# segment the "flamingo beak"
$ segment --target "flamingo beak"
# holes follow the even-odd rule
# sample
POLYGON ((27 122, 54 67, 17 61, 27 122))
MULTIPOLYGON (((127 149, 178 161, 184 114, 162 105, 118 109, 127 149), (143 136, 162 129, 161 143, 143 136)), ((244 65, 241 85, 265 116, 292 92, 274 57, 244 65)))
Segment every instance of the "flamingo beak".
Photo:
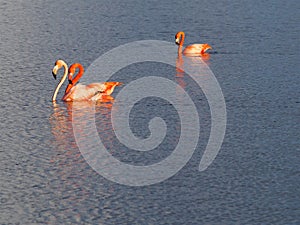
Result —
POLYGON ((176 38, 175 41, 175 42, 178 46, 180 44, 179 39, 180 38, 176 38))

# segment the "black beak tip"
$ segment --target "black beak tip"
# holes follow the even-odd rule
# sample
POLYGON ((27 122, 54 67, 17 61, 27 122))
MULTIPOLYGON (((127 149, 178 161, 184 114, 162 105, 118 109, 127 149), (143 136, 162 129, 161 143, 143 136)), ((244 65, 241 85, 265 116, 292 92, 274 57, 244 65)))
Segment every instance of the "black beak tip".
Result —
POLYGON ((56 80, 56 75, 53 71, 52 74, 55 80, 56 80))

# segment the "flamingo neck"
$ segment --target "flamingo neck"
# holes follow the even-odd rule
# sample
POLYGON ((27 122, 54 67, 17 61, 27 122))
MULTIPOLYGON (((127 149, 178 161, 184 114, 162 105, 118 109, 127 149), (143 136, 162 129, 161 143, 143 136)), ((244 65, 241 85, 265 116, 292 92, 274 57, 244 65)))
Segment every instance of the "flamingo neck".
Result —
POLYGON ((182 54, 182 51, 183 47, 184 46, 180 45, 178 47, 178 56, 182 54))
POLYGON ((70 80, 73 85, 74 85, 79 81, 82 76, 84 72, 84 70, 83 66, 79 63, 76 63, 74 64, 70 67, 69 72, 70 73, 74 74, 77 67, 79 70, 79 71, 75 77, 70 77, 69 75, 69 82, 70 80))
POLYGON ((178 47, 178 54, 182 53, 182 47, 184 43, 185 35, 183 31, 179 31, 181 32, 178 32, 178 34, 180 41, 178 47))
POLYGON ((65 93, 69 92, 72 87, 79 81, 82 76, 84 72, 84 69, 82 65, 78 63, 75 63, 74 65, 73 63, 69 69, 69 73, 68 77, 69 83, 65 91, 65 93), (73 76, 74 72, 75 74, 76 68, 80 69, 79 70, 78 74, 74 77, 73 76))
POLYGON ((185 37, 185 34, 182 30, 180 33, 179 31, 180 40, 179 47, 182 46, 183 46, 185 37))
POLYGON ((68 74, 68 68, 67 64, 63 61, 62 60, 62 65, 64 68, 64 74, 56 88, 53 94, 52 101, 55 102, 56 100, 57 95, 60 88, 64 82, 68 74))

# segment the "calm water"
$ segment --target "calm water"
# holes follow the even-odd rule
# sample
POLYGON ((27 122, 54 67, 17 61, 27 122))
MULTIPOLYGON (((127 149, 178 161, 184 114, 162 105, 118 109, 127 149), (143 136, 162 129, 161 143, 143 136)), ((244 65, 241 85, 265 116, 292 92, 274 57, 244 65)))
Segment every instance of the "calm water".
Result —
MULTIPOLYGON (((115 1, 37 1, 33 3, 21 1, 0 3, 0 37, 1 87, 0 118, 1 122, 0 163, 0 224, 66 224, 70 223, 89 224, 300 224, 300 178, 299 159, 300 155, 299 126, 300 122, 299 29, 299 1, 266 1, 115 1), (60 58, 70 63, 81 62, 86 68, 97 58, 114 47, 134 41, 151 39, 173 42, 175 33, 180 30, 186 31, 186 43, 207 42, 214 47, 207 62, 221 85, 227 107, 227 126, 226 135, 220 152, 208 169, 198 173, 199 162, 206 146, 210 130, 210 110, 204 94, 189 76, 177 77, 175 68, 157 63, 141 63, 132 65, 118 72, 113 78, 126 83, 142 76, 163 76, 179 83, 197 104, 201 126, 199 144, 191 159, 184 168, 168 180, 151 186, 133 187, 116 184, 97 174, 82 157, 74 139, 71 114, 72 105, 59 101, 54 106, 50 100, 56 84, 52 77, 51 71, 55 61, 60 58)), ((168 133, 160 149, 156 149, 149 154, 138 154, 123 147, 115 137, 111 128, 110 117, 112 103, 99 103, 96 107, 97 127, 102 139, 114 156, 127 163, 142 165, 157 162, 170 155, 179 135, 177 111, 166 102, 155 98, 147 98, 133 109, 130 122, 134 133, 143 137, 149 135, 147 125, 152 116, 159 116, 165 119, 168 126, 168 133)))

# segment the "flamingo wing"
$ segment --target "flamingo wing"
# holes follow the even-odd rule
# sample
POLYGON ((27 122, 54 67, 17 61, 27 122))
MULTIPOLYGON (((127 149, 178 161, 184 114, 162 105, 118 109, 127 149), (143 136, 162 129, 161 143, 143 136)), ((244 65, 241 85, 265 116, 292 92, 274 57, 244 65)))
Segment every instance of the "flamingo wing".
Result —
POLYGON ((122 85, 124 83, 118 82, 105 82, 103 83, 105 87, 104 92, 106 95, 110 95, 114 90, 115 87, 118 86, 122 85))
POLYGON ((189 53, 195 54, 199 54, 197 53, 203 54, 207 49, 211 49, 211 46, 207 44, 194 44, 187 46, 184 51, 184 53, 191 54, 189 53))
POLYGON ((92 88, 95 88, 99 91, 89 100, 93 100, 93 101, 105 98, 108 99, 110 99, 109 95, 113 92, 115 87, 118 86, 122 85, 124 83, 118 82, 105 82, 101 83, 94 83, 87 85, 92 88))
POLYGON ((65 94, 62 100, 67 101, 74 101, 74 100, 78 101, 89 100, 93 100, 93 101, 101 99, 103 95, 110 95, 113 91, 115 87, 120 85, 123 83, 119 82, 104 82, 102 83, 94 83, 86 85, 78 84, 70 89, 68 93, 65 94))

